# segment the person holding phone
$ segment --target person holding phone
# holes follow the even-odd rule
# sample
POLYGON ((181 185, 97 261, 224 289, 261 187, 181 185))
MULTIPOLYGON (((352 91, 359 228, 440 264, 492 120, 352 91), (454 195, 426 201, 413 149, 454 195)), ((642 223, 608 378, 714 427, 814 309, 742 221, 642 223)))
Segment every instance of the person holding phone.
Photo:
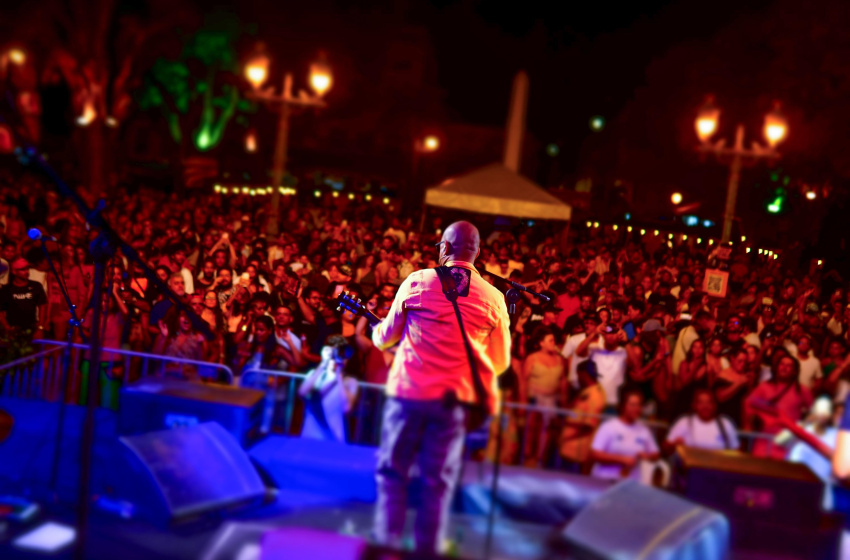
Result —
POLYGON ((593 361, 597 374, 599 382, 603 389, 606 397, 606 412, 616 413, 620 388, 626 379, 628 357, 627 350, 621 345, 625 340, 625 333, 615 325, 608 323, 600 323, 592 334, 587 336, 579 345, 575 353, 580 358, 587 358, 593 361))
POLYGON ((628 345, 629 364, 628 375, 631 382, 638 388, 643 391, 644 400, 650 410, 654 407, 656 412, 665 417, 672 411, 667 410, 672 390, 672 375, 671 354, 669 344, 664 336, 665 330, 661 322, 656 319, 650 319, 643 323, 641 331, 633 342, 628 345))

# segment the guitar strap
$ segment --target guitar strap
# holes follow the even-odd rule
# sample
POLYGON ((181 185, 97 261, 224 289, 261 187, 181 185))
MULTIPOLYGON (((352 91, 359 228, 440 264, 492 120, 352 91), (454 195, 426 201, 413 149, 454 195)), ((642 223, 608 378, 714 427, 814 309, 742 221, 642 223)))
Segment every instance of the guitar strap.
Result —
POLYGON ((477 405, 483 408, 487 407, 487 393, 482 380, 479 375, 477 364, 472 347, 464 327, 461 313, 457 301, 459 295, 456 282, 448 267, 442 266, 435 268, 442 285, 443 292, 447 299, 452 304, 460 330, 471 372, 474 390, 476 395, 477 405))

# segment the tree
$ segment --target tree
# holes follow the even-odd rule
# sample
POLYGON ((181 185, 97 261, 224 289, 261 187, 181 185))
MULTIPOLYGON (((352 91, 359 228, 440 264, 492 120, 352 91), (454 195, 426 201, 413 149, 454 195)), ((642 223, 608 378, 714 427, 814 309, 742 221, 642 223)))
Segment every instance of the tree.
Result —
POLYGON ((192 148, 200 152, 208 152, 220 144, 228 124, 238 111, 250 112, 254 110, 253 104, 240 98, 238 83, 239 77, 239 65, 234 45, 240 33, 239 27, 232 18, 211 17, 202 29, 185 38, 183 47, 176 57, 159 57, 145 75, 143 84, 135 94, 142 109, 157 109, 163 113, 171 137, 185 155, 192 148), (186 143, 187 139, 191 139, 191 147, 186 143))
POLYGON ((108 146, 113 145, 120 127, 130 112, 132 104, 130 92, 153 40, 178 24, 190 20, 190 12, 172 0, 144 0, 138 3, 120 2, 116 0, 48 0, 35 10, 31 4, 23 3, 19 12, 8 20, 16 23, 11 28, 14 37, 39 58, 43 82, 63 81, 71 91, 73 110, 84 137, 84 183, 95 192, 106 190, 112 160, 107 153, 108 146))

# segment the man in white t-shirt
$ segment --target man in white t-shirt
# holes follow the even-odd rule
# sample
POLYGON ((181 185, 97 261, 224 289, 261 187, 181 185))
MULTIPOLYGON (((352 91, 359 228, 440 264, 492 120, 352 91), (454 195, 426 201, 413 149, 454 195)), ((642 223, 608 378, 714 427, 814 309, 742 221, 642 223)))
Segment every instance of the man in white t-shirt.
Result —
POLYGON ((811 337, 807 334, 803 334, 797 341, 797 356, 800 366, 799 383, 811 390, 817 388, 823 376, 820 360, 812 353, 812 342, 811 337))
POLYGON ((674 448, 680 445, 710 450, 738 450, 739 442, 735 426, 728 418, 717 416, 717 404, 713 393, 708 389, 702 389, 695 392, 692 407, 694 413, 680 418, 669 431, 666 442, 674 448))
MULTIPOLYGON (((586 339, 588 335, 593 335, 598 325, 598 321, 594 315, 586 315, 582 322, 584 331, 568 337, 562 350, 562 356, 569 361, 569 368, 568 381, 574 388, 578 389, 580 384, 577 371, 580 364, 589 358, 576 355, 576 351, 581 342, 586 339)), ((597 341, 591 345, 591 348, 601 348, 601 344, 597 341)))
POLYGON ((656 461, 659 455, 659 450, 654 437, 649 428, 639 420, 644 403, 641 393, 633 391, 627 391, 621 406, 620 416, 608 420, 601 424, 595 433, 591 446, 592 457, 595 463, 590 475, 599 478, 614 480, 626 477, 640 480, 640 469, 636 467, 641 460, 656 461))
POLYGON ((588 357, 594 362, 598 376, 598 380, 606 395, 606 403, 609 408, 617 406, 619 389, 625 380, 627 367, 627 350, 619 344, 626 340, 625 333, 614 324, 601 324, 592 335, 588 336, 581 342, 576 350, 576 355, 580 357, 588 357), (594 343, 601 339, 602 347, 593 347, 594 343))

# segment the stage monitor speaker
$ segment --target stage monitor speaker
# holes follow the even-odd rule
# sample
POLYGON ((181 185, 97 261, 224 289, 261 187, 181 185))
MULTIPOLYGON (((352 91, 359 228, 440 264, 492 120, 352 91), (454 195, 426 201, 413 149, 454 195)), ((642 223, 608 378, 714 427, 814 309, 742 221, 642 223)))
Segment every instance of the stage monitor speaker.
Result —
POLYGON ((645 560, 722 560, 729 556, 729 524, 723 515, 669 493, 642 485, 635 481, 628 480, 616 484, 578 514, 553 540, 555 551, 566 553, 569 558, 592 560, 634 558, 645 560))
POLYGON ((684 474, 681 479, 683 495, 699 503, 723 512, 731 518, 739 518, 757 514, 762 521, 800 526, 815 527, 818 522, 815 512, 820 513, 824 487, 824 483, 803 464, 756 457, 743 453, 726 451, 722 452, 684 447, 679 450, 684 474))
POLYGON ((677 477, 681 491, 686 498, 724 513, 731 523, 732 548, 791 558, 834 558, 838 553, 841 537, 841 515, 822 512, 824 485, 806 465, 756 457, 736 452, 682 448, 679 453, 682 460, 683 475, 677 477))
POLYGON ((217 422, 235 437, 245 447, 256 438, 262 418, 265 393, 258 390, 171 379, 146 378, 128 386, 121 391, 119 416, 119 434, 130 435, 182 426, 190 426, 211 421, 217 422))
POLYGON ((134 515, 158 525, 166 525, 191 519, 222 509, 260 502, 266 493, 262 480, 245 452, 231 435, 215 422, 194 426, 119 438, 127 450, 128 468, 115 477, 115 496, 132 504, 134 515))

